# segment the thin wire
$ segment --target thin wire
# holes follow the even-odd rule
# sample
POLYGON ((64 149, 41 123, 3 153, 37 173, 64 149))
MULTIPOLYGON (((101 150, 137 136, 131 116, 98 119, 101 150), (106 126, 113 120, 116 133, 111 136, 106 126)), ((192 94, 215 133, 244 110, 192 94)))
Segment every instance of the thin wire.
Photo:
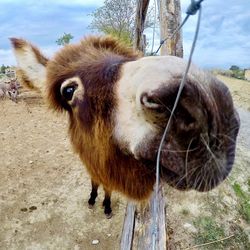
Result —
MULTIPOLYGON (((181 25, 176 28, 176 29, 172 34, 172 35, 162 40, 161 41, 159 46, 157 50, 153 53, 150 54, 155 55, 159 52, 159 51, 162 46, 167 40, 171 40, 176 34, 176 33, 180 31, 180 30, 184 25, 188 19, 191 15, 195 15, 200 8, 201 7, 201 3, 205 0, 200 0, 196 2, 195 0, 191 0, 191 4, 189 5, 187 10, 186 13, 187 14, 183 21, 182 21, 181 25)), ((158 10, 160 14, 160 7, 158 2, 158 10)))
POLYGON ((190 15, 186 15, 185 19, 183 21, 180 26, 178 26, 176 30, 173 32, 171 36, 166 38, 162 40, 161 40, 160 44, 158 48, 153 54, 154 55, 156 55, 159 51, 163 44, 168 40, 174 39, 173 38, 176 34, 176 33, 180 31, 180 30, 184 25, 188 19, 190 15))
POLYGON ((154 214, 153 219, 154 227, 153 236, 152 249, 155 250, 156 245, 156 241, 158 237, 158 230, 157 226, 158 224, 157 218, 158 220, 157 211, 157 206, 159 197, 158 196, 159 189, 160 173, 159 174, 160 168, 160 163, 161 151, 168 131, 175 111, 179 101, 180 97, 181 94, 185 84, 188 72, 189 71, 192 59, 199 33, 201 20, 202 11, 202 7, 200 4, 199 8, 199 12, 196 29, 194 37, 194 40, 192 45, 190 54, 186 69, 180 85, 174 105, 166 127, 163 134, 158 150, 157 154, 156 175, 155 196, 155 201, 153 206, 154 214))

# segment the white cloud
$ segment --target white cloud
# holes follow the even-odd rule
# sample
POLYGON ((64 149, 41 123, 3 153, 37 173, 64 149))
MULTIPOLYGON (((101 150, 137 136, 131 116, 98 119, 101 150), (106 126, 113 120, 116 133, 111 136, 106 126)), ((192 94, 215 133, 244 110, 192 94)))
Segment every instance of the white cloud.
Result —
MULTIPOLYGON (((9 64, 15 63, 9 44, 8 37, 12 36, 17 37, 23 37, 34 42, 44 50, 47 54, 51 55, 59 48, 55 44, 55 40, 65 32, 71 33, 74 37, 73 42, 77 41, 88 33, 94 33, 87 28, 92 19, 88 14, 94 11, 94 9, 102 5, 105 0, 45 0, 41 1, 29 0, 24 1, 18 0, 0 0, 0 19, 1 23, 0 30, 0 49, 0 63, 9 64), (11 11, 12 16, 10 19, 7 11, 11 11)), ((228 67, 233 60, 235 64, 242 65, 242 67, 250 67, 250 35, 248 31, 250 27, 249 1, 245 0, 228 0, 225 4, 225 1, 211 0, 202 2, 203 10, 201 28, 194 57, 195 62, 204 67, 209 67, 215 65, 221 67, 228 67)), ((185 57, 188 56, 193 38, 196 24, 197 16, 192 16, 188 21, 183 28, 183 37, 185 57)), ((184 14, 191 0, 181 0, 182 6, 182 10, 184 14)), ((152 39, 152 28, 146 31, 148 41, 151 45, 152 39)), ((159 47, 159 31, 157 31, 154 50, 159 47)), ((151 51, 150 44, 147 49, 151 51)))

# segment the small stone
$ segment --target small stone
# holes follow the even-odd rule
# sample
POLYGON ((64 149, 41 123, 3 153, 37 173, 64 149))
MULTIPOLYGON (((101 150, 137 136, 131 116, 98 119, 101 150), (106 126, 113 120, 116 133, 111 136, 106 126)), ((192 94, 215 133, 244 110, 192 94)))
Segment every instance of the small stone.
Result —
POLYGON ((27 212, 29 210, 26 208, 21 208, 20 210, 23 212, 27 212))
POLYGON ((197 233, 198 231, 193 225, 189 223, 185 223, 183 226, 188 232, 193 233, 197 233))
POLYGON ((107 234, 108 237, 111 237, 111 234, 107 234))
POLYGON ((233 199, 231 198, 233 197, 225 196, 224 196, 222 201, 227 205, 230 206, 237 205, 237 201, 233 199))
POLYGON ((34 161, 29 161, 29 164, 32 164, 33 162, 34 161))
POLYGON ((99 240, 93 240, 92 243, 92 245, 96 245, 99 244, 99 240))

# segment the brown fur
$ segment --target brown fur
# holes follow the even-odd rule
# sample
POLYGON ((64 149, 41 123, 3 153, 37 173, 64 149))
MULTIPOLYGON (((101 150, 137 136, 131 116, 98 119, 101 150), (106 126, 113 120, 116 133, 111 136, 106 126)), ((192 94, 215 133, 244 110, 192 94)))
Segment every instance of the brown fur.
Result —
POLYGON ((137 59, 139 55, 133 51, 123 46, 112 38, 108 37, 102 38, 90 37, 75 45, 71 45, 67 46, 48 63, 48 83, 47 90, 48 98, 51 107, 61 111, 63 107, 69 111, 70 117, 70 121, 69 132, 74 149, 79 155, 85 165, 93 180, 97 183, 101 183, 108 191, 117 190, 134 199, 144 199, 148 197, 153 188, 154 181, 154 173, 132 157, 123 154, 113 140, 112 135, 112 112, 116 103, 113 92, 114 86, 119 77, 120 66, 125 62, 137 59), (80 76, 84 86, 85 92, 84 99, 81 103, 77 103, 77 108, 72 110, 70 106, 62 100, 59 90, 62 81, 75 75, 80 76))
MULTIPOLYGON (((67 111, 69 116, 69 134, 75 151, 79 155, 91 176, 93 185, 90 205, 92 205, 96 196, 95 189, 102 183, 107 194, 113 190, 118 191, 135 200, 147 199, 152 191, 155 180, 155 162, 158 148, 167 120, 178 90, 185 64, 183 60, 171 57, 166 57, 157 59, 147 58, 139 60, 135 63, 127 63, 138 59, 141 56, 110 37, 89 37, 74 45, 67 45, 55 55, 53 59, 47 61, 36 48, 23 40, 12 40, 18 60, 24 58, 20 65, 22 69, 29 72, 34 80, 41 79, 40 86, 43 90, 42 83, 46 82, 46 95, 50 107, 58 112, 67 111), (142 111, 148 123, 157 121, 157 129, 141 131, 136 119, 138 115, 137 110, 127 124, 125 115, 134 110, 135 103, 121 105, 126 98, 125 103, 129 103, 134 94, 140 98, 142 111), (144 71, 147 78, 149 66, 157 72, 166 76, 166 83, 158 79, 160 84, 153 92, 146 89, 153 86, 157 74, 148 74, 149 78, 147 84, 152 86, 143 86, 144 71), (131 87, 134 81, 145 88, 146 92, 138 96, 138 88, 131 93, 131 87), (156 62, 167 63, 163 68, 158 71, 158 66, 156 62), (138 138, 134 146, 132 136, 137 135, 137 131, 132 129, 138 129, 138 138), (132 77, 139 72, 140 78, 132 77), (22 49, 26 54, 18 53, 22 49), (37 60, 39 65, 32 65, 37 60), (37 70, 41 73, 36 76, 37 70)), ((201 191, 208 191, 216 186, 227 177, 231 170, 234 160, 236 139, 239 127, 238 115, 233 106, 232 98, 224 84, 213 78, 206 76, 196 68, 192 68, 183 91, 169 134, 163 144, 162 155, 160 162, 162 179, 178 189, 185 190, 192 188, 201 191)), ((21 77, 29 84, 29 78, 22 72, 21 77)))
POLYGON ((104 90, 101 81, 100 71, 102 71, 102 77, 107 77, 108 72, 111 77, 115 78, 111 71, 109 71, 107 67, 112 65, 112 64, 125 62, 131 60, 135 60, 139 55, 132 50, 124 46, 115 39, 111 37, 93 37, 91 36, 79 42, 81 43, 66 46, 49 61, 48 74, 47 82, 50 84, 47 87, 47 94, 49 101, 51 107, 57 110, 62 110, 67 107, 67 104, 63 103, 58 88, 60 88, 60 83, 67 78, 77 75, 84 77, 84 86, 89 80, 93 81, 92 76, 94 79, 96 86, 92 86, 93 91, 95 96, 98 87, 98 92, 104 90))
MULTIPOLYGON (((79 155, 94 182, 102 184, 106 190, 110 191, 115 190, 121 192, 131 198, 140 200, 148 198, 153 188, 155 177, 154 171, 145 167, 144 164, 134 159, 134 157, 123 154, 112 138, 113 119, 112 112, 116 104, 116 102, 113 91, 116 83, 120 75, 120 68, 122 64, 128 61, 136 60, 140 55, 111 37, 88 37, 77 44, 66 46, 50 60, 46 62, 47 74, 47 84, 46 89, 47 99, 51 108, 58 111, 68 110, 69 116, 69 132, 74 149, 79 155), (60 87, 63 81, 74 76, 79 76, 82 82, 85 92, 82 102, 78 100, 73 109, 63 98, 60 93, 60 87)), ((28 77, 21 71, 23 80, 30 86, 28 77)), ((23 45, 12 39, 13 45, 21 49, 23 45)), ((35 53, 39 62, 41 58, 35 49, 35 53)))

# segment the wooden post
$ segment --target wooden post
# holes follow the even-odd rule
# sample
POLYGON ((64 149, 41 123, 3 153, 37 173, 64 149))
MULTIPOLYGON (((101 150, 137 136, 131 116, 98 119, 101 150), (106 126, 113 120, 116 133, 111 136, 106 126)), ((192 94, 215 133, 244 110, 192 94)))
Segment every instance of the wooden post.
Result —
MULTIPOLYGON (((160 26, 161 40, 162 40, 170 36, 180 24, 181 22, 181 9, 180 0, 160 0, 160 7, 159 5, 160 13, 159 12, 160 20, 160 26)), ((180 57, 183 57, 183 51, 182 32, 180 31, 175 37, 174 39, 166 41, 163 45, 161 49, 161 55, 172 55, 180 57)))
POLYGON ((123 250, 167 250, 167 245, 166 241, 167 237, 166 233, 166 229, 165 206, 166 208, 164 193, 164 189, 161 184, 158 195, 158 200, 156 200, 156 196, 154 192, 148 205, 138 205, 135 211, 135 205, 131 203, 128 204, 127 208, 122 232, 121 245, 120 249, 123 250), (157 220, 156 229, 154 223, 154 207, 156 204, 156 215, 157 220), (156 233, 156 238, 154 241, 154 233, 156 233))
POLYGON ((136 208, 135 204, 134 204, 130 202, 130 203, 127 204, 125 216, 122 233, 122 235, 120 247, 121 250, 131 250, 132 248, 134 232, 135 220, 135 212, 136 208))
MULTIPOLYGON (((126 210, 121 239, 120 250, 166 250, 167 248, 166 217, 166 208, 163 185, 160 185, 158 192, 158 198, 155 191, 151 198, 149 204, 136 206, 132 203, 128 203, 126 210)), ((160 10, 161 40, 170 36, 181 23, 181 13, 180 0, 159 0, 160 4, 160 10)), ((149 4, 149 0, 138 0, 137 3, 136 28, 134 44, 134 48, 144 52, 145 50, 145 46, 143 46, 143 33, 147 10, 149 4)), ((161 55, 175 55, 183 58, 183 53, 182 36, 180 31, 172 41, 168 41, 162 48, 161 55)))
POLYGON ((136 18, 135 30, 134 47, 137 50, 143 51, 141 52, 145 53, 146 46, 145 41, 145 37, 143 37, 144 26, 146 18, 147 10, 148 10, 149 0, 139 0, 137 1, 136 18))

